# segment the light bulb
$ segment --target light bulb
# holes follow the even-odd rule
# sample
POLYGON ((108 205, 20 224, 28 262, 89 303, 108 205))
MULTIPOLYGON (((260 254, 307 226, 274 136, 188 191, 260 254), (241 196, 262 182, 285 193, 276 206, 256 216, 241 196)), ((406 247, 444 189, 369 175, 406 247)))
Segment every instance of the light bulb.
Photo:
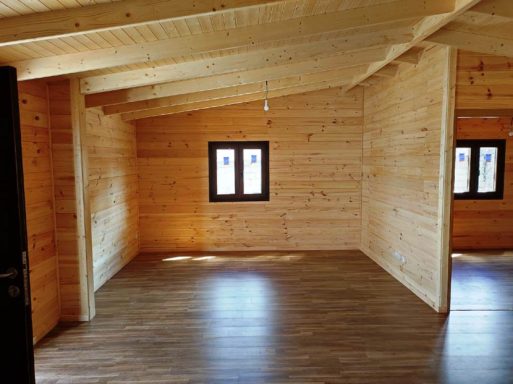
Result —
POLYGON ((265 99, 264 106, 264 111, 266 112, 270 110, 269 103, 268 105, 268 101, 269 100, 265 99))

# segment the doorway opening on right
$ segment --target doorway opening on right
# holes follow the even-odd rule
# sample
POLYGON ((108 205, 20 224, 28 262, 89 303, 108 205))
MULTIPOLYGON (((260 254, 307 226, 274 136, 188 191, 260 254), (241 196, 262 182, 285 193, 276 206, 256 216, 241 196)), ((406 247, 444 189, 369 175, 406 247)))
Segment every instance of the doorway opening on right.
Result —
POLYGON ((455 151, 453 220, 452 233, 452 256, 451 311, 513 311, 513 116, 501 116, 499 117, 458 117, 456 123, 456 140, 455 151))

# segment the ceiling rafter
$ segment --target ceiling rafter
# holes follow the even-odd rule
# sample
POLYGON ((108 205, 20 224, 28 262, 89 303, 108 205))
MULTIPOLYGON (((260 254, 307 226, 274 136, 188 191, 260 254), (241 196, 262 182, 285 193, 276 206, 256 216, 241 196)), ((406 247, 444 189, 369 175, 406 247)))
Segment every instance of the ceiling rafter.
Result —
POLYGON ((417 65, 426 47, 441 44, 482 53, 513 57, 513 41, 505 30, 513 23, 513 9, 509 0, 393 0, 382 2, 354 4, 348 9, 335 11, 296 13, 291 11, 300 0, 223 0, 224 9, 217 0, 191 2, 155 0, 128 0, 120 2, 4 18, 7 23, 0 25, 0 52, 11 44, 22 52, 32 46, 39 49, 34 58, 11 62, 19 71, 20 80, 64 75, 81 78, 81 92, 86 95, 87 107, 103 107, 104 114, 121 114, 124 120, 129 120, 263 99, 263 84, 269 80, 271 98, 339 86, 347 91, 358 85, 371 86, 384 77, 394 77, 404 65, 417 65), (289 10, 277 18, 265 18, 238 26, 234 23, 183 33, 175 37, 156 41, 146 35, 140 43, 111 47, 44 57, 45 46, 63 36, 87 39, 102 30, 122 29, 128 26, 156 25, 163 20, 185 20, 193 26, 202 14, 205 20, 216 19, 215 13, 226 12, 231 16, 252 8, 252 15, 257 15, 255 6, 262 12, 277 8, 289 10), (114 9, 111 20, 105 12, 94 14, 91 10, 114 9), (147 7, 140 12, 134 11, 143 4, 147 7), (59 15, 63 16, 61 25, 56 25, 59 15), (19 29, 8 28, 12 21, 19 29), (22 25, 29 20, 37 20, 30 25, 22 25), (48 20, 46 26, 36 21, 48 20), (32 44, 19 44, 28 41, 36 41, 32 44))
POLYGON ((372 63, 386 56, 386 48, 375 48, 362 51, 357 54, 343 54, 293 63, 230 73, 199 78, 195 78, 128 89, 87 95, 86 100, 87 107, 93 107, 137 101, 220 88, 277 79, 288 76, 301 75, 364 64, 372 63))
POLYGON ((391 47, 385 59, 370 65, 366 71, 358 75, 353 79, 352 83, 344 88, 346 91, 350 90, 361 83, 392 62, 419 43, 425 40, 426 38, 454 20, 459 16, 479 3, 482 0, 456 0, 453 11, 440 15, 427 16, 417 23, 414 29, 414 38, 409 42, 405 44, 398 44, 391 47))
MULTIPOLYGON (((123 120, 128 121, 137 120, 152 117, 188 112, 198 110, 237 104, 261 100, 267 98, 263 92, 249 94, 229 96, 223 98, 207 100, 184 104, 170 106, 127 113, 121 115, 123 120)), ((348 80, 339 78, 328 81, 288 87, 274 90, 270 89, 267 96, 268 99, 315 91, 332 88, 344 85, 348 80)))
MULTIPOLYGON (((198 102, 257 93, 263 95, 265 91, 265 82, 258 82, 217 89, 189 93, 172 96, 134 102, 104 106, 103 109, 106 115, 135 112, 198 102)), ((303 75, 282 78, 274 80, 268 81, 269 90, 275 91, 285 88, 295 88, 312 84, 326 83, 333 81, 338 84, 347 83, 349 80, 347 76, 355 73, 361 67, 350 67, 303 75)))
POLYGON ((221 57, 204 59, 175 64, 164 65, 147 68, 131 70, 110 74, 86 77, 81 80, 81 92, 87 94, 111 91, 161 83, 197 77, 203 77, 237 71, 254 69, 295 62, 303 60, 330 56, 341 53, 355 54, 364 49, 409 41, 412 37, 410 28, 404 27, 391 27, 378 32, 373 32, 340 36, 335 39, 307 42, 302 42, 269 48, 264 48, 243 53, 236 53, 221 57))
POLYGON ((293 0, 197 0, 190 1, 175 0, 127 0, 120 2, 98 4, 75 8, 35 13, 26 15, 3 18, 0 23, 0 47, 10 45, 78 35, 88 32, 95 32, 170 20, 180 18, 223 12, 243 8, 262 6, 275 3, 282 3, 293 0))
POLYGON ((461 49, 482 53, 503 56, 513 57, 513 39, 506 39, 502 37, 479 34, 461 30, 454 30, 452 26, 450 26, 441 30, 428 37, 426 40, 432 43, 448 45, 461 49))
POLYGON ((290 19, 277 22, 243 27, 139 44, 93 50, 84 52, 32 59, 8 63, 17 68, 19 79, 24 80, 83 72, 131 64, 150 62, 171 57, 206 53, 219 50, 250 46, 261 43, 300 37, 307 37, 328 32, 355 29, 397 21, 453 12, 454 4, 452 0, 396 0, 392 2, 311 16, 290 19))

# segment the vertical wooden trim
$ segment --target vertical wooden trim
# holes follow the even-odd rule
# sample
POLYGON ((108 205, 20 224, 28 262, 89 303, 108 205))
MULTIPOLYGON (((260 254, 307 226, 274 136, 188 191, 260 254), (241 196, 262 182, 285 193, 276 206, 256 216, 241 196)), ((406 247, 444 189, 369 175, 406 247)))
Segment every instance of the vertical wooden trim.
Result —
POLYGON ((356 87, 361 89, 361 119, 361 150, 360 173, 360 220, 359 243, 359 250, 365 253, 363 250, 363 213, 363 200, 364 194, 363 190, 364 182, 364 157, 365 151, 364 147, 365 133, 365 91, 366 93, 365 87, 361 86, 356 87))
POLYGON ((450 298, 450 276, 452 244, 451 238, 452 234, 453 182, 454 150, 455 134, 454 135, 455 121, 455 107, 456 85, 457 59, 457 50, 451 47, 447 47, 446 64, 446 68, 443 92, 440 149, 439 192, 438 227, 440 236, 439 241, 439 251, 440 261, 439 270, 438 293, 436 308, 438 312, 445 313, 449 312, 450 298))
POLYGON ((94 283, 93 264, 91 214, 88 189, 89 187, 88 174, 88 160, 86 131, 85 98, 80 92, 80 83, 79 79, 70 79, 71 116, 73 136, 73 149, 75 161, 75 186, 76 190, 78 239, 81 300, 83 320, 91 320, 95 315, 94 283))
MULTIPOLYGON (((138 230, 137 237, 137 254, 139 254, 141 249, 140 224, 141 219, 140 218, 140 213, 141 209, 140 202, 140 181, 139 168, 138 151, 137 128, 137 122, 129 122, 134 128, 135 151, 136 168, 137 176, 138 189, 137 190, 137 207, 138 211, 137 218, 137 226, 138 230)), ((103 114, 103 109, 102 112, 103 114)))
POLYGON ((57 228, 57 217, 56 208, 55 187, 54 165, 53 152, 52 125, 50 102, 50 92, 48 83, 45 83, 46 94, 47 108, 47 117, 48 125, 47 123, 48 132, 49 140, 48 138, 50 165, 52 196, 53 215, 54 227, 54 244, 56 259, 57 292, 59 317, 60 319, 62 315, 60 273, 59 256, 57 228))

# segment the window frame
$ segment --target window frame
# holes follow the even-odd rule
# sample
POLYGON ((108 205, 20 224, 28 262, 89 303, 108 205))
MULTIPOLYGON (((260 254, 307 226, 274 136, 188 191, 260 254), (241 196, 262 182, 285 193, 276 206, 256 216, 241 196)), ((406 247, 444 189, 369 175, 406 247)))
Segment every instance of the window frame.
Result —
MULTIPOLYGON (((495 139, 491 140, 485 139, 465 139, 456 141, 455 154, 458 147, 471 148, 470 165, 470 171, 469 192, 457 193, 453 192, 455 200, 502 200, 504 196, 505 161, 506 155, 506 140, 502 139, 495 139), (496 190, 493 192, 478 192, 479 166, 480 147, 497 147, 497 167, 496 190)), ((455 157, 455 163, 457 160, 455 155, 455 157)))
POLYGON ((270 194, 269 191, 269 141, 209 141, 208 146, 209 178, 209 202, 239 202, 262 201, 269 201, 270 194), (233 149, 235 154, 235 194, 225 195, 221 195, 217 194, 217 162, 216 151, 219 149, 233 149), (261 171, 262 193, 258 194, 244 194, 244 174, 243 151, 246 149, 261 149, 261 171))

